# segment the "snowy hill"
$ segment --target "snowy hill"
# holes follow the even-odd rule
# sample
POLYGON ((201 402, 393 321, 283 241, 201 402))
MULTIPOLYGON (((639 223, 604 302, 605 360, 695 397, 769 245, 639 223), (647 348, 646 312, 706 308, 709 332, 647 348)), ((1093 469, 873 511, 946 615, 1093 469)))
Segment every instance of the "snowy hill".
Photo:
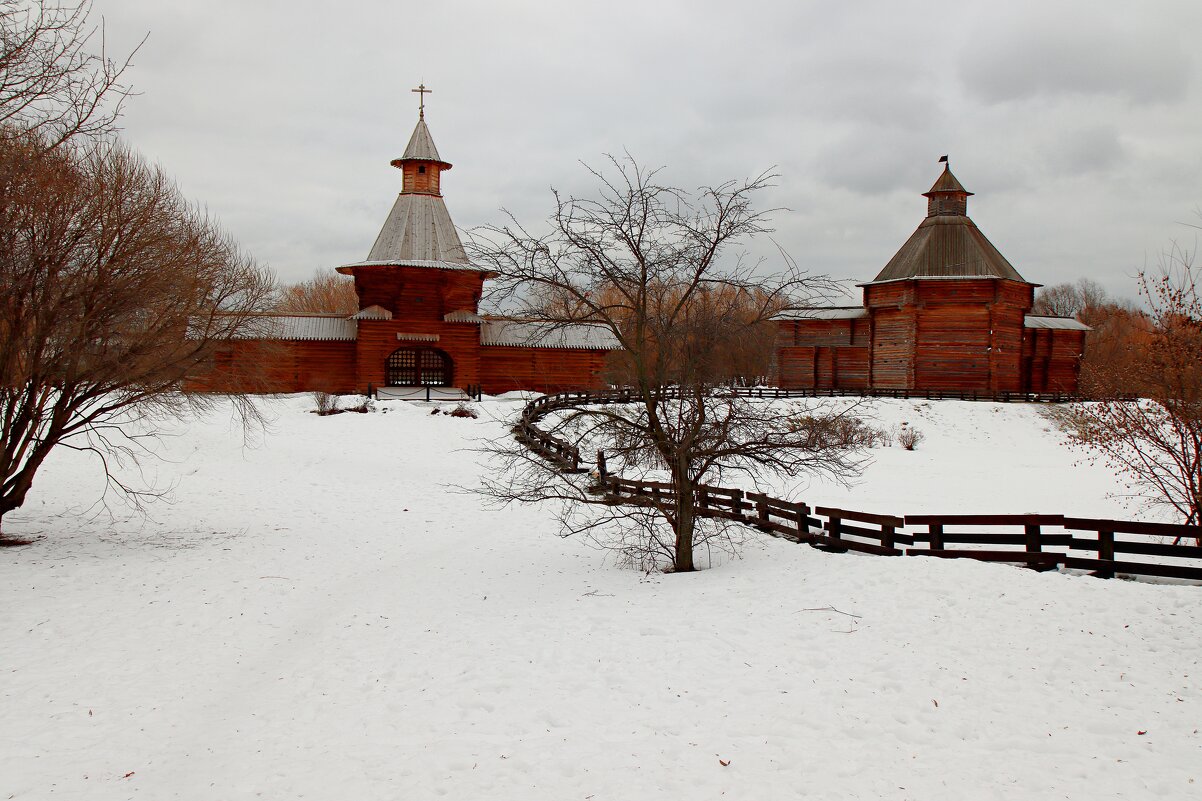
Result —
MULTIPOLYGON (((165 461, 145 463, 150 480, 175 489, 146 519, 116 511, 80 517, 102 490, 94 465, 82 454, 60 452, 44 470, 26 507, 4 519, 8 534, 43 537, 29 547, 0 549, 0 798, 173 799, 313 798, 730 799, 1196 798, 1202 790, 1202 588, 1091 579, 960 561, 833 555, 755 534, 740 558, 687 576, 645 575, 616 567, 606 554, 560 537, 543 508, 486 509, 480 498, 455 488, 475 486, 484 467, 473 449, 484 436, 503 436, 518 400, 485 401, 479 420, 432 415, 427 404, 381 403, 386 412, 316 417, 306 396, 272 402, 272 429, 250 446, 226 417, 190 422, 161 443, 165 461)), ((858 485, 795 488, 806 501, 893 513, 980 511, 1132 516, 1108 494, 1122 489, 1104 469, 1078 466, 1035 406, 881 400, 872 412, 884 426, 905 420, 928 436, 915 452, 884 448, 858 485)))

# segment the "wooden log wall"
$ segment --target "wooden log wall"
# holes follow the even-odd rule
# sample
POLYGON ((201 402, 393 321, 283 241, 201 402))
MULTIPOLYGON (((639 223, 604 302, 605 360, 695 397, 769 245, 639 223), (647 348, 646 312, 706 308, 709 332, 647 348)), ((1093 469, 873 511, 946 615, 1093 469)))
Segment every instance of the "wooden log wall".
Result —
POLYGON ((857 346, 814 347, 804 346, 778 348, 775 380, 778 387, 794 389, 866 389, 868 384, 869 348, 863 345, 857 346))
POLYGON ((915 307, 902 308, 888 308, 873 311, 873 336, 871 348, 871 386, 886 388, 914 388, 917 317, 915 307))
POLYGON ((518 390, 531 390, 541 392, 553 392, 603 388, 602 374, 609 351, 565 348, 535 348, 511 346, 486 346, 479 348, 479 383, 484 393, 495 394, 518 390))
POLYGON ((400 348, 430 347, 443 351, 451 358, 453 365, 453 386, 464 387, 481 383, 480 362, 479 326, 472 323, 449 323, 439 319, 435 320, 425 319, 363 320, 359 322, 358 341, 353 355, 355 383, 358 392, 364 393, 387 384, 386 362, 389 355, 400 348), (398 333, 438 336, 438 341, 398 339, 398 333))
POLYGON ((465 309, 475 312, 482 292, 485 273, 472 270, 447 270, 426 268, 387 266, 354 268, 355 282, 361 308, 378 305, 392 312, 395 319, 441 321, 446 313, 465 309))
POLYGON ((941 390, 960 389, 987 391, 990 384, 990 315, 989 308, 959 304, 944 304, 920 308, 917 313, 917 334, 915 346, 915 373, 912 388, 941 390))
POLYGON ((1023 369, 1029 392, 1060 392, 1073 393, 1077 391, 1081 357, 1084 351, 1085 331, 1053 329, 1027 329, 1023 345, 1023 369))
MULTIPOLYGON (((850 320, 791 320, 778 323, 776 379, 785 388, 844 389, 870 388, 990 393, 1034 391, 1076 391, 1075 355, 1039 363, 1030 351, 1023 319, 1033 303, 1033 284, 999 279, 913 280, 865 286, 864 298, 869 317, 850 320), (1030 375, 1037 375, 1039 380, 1031 384, 1030 375)), ((1077 340, 1062 346, 1063 353, 1071 351, 1077 340)))
POLYGON ((284 393, 312 391, 323 391, 335 394, 348 394, 356 391, 354 371, 355 357, 355 341, 290 341, 234 340, 217 347, 212 362, 184 383, 187 391, 217 392, 284 393))

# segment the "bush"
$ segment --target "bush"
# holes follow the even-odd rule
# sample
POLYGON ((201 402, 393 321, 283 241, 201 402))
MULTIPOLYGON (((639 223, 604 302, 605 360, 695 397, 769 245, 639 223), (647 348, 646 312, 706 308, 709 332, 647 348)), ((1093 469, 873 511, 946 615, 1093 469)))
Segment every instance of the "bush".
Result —
POLYGON ((806 415, 795 418, 790 424, 789 431, 794 432, 805 432, 808 447, 817 447, 822 446, 849 449, 869 448, 891 444, 888 432, 873 427, 860 418, 840 415, 825 417, 806 415))
POLYGON ((470 418, 474 419, 478 417, 477 412, 464 403, 459 403, 455 409, 448 413, 451 417, 466 418, 470 418))
POLYGON ((912 451, 915 450, 916 446, 925 439, 925 435, 915 428, 911 427, 904 421, 898 428, 896 434, 896 440, 904 449, 912 451))
POLYGON ((320 416, 325 416, 339 413, 342 411, 339 407, 339 400, 338 396, 322 391, 317 391, 313 393, 313 397, 316 407, 316 413, 320 416))

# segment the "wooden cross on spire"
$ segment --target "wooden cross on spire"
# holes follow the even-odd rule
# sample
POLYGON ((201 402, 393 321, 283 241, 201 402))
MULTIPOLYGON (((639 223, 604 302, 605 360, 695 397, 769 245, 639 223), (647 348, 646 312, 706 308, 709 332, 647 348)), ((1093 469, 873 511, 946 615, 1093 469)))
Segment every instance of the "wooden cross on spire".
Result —
POLYGON ((432 93, 432 90, 426 88, 423 83, 419 84, 419 87, 411 90, 410 92, 419 93, 419 119, 424 120, 424 94, 428 93, 432 93))

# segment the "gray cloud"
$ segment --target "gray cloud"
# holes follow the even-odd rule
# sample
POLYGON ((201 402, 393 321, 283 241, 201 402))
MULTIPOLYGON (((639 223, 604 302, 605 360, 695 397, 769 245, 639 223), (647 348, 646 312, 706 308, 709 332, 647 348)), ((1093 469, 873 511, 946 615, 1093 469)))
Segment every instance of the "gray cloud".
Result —
MULTIPOLYGON (((189 197, 207 206, 245 247, 291 281, 365 255, 400 185, 388 161, 402 151, 417 116, 411 86, 424 79, 435 91, 428 101, 428 121, 442 155, 456 165, 443 182, 451 215, 462 228, 497 220, 502 205, 524 220, 539 220, 550 210, 549 186, 587 192, 590 182, 578 163, 627 149, 645 163, 667 165, 666 177, 687 187, 777 167, 781 177, 763 204, 791 209, 776 216, 776 240, 803 264, 839 276, 862 279, 874 275, 919 222, 941 153, 950 153, 957 176, 976 194, 971 209, 979 224, 1028 277, 1048 284, 1087 274, 1120 283, 1153 243, 1165 241, 1198 203, 1202 158, 1194 155, 1202 133, 1197 63, 1183 38, 1202 24, 1202 12, 1191 3, 962 5, 921 7, 882 1, 835 5, 757 0, 743 3, 614 1, 605 5, 469 0, 416 4, 369 0, 339 9, 309 1, 163 3, 158 0, 95 0, 115 52, 152 33, 130 76, 142 95, 131 101, 125 127, 129 141, 176 176, 189 197), (1048 222, 1050 208, 1061 210, 1059 223, 1048 222)), ((753 249, 774 259, 770 242, 753 249)))
POLYGON ((1191 68, 1178 32, 1169 20, 1148 19, 1149 7, 1133 4, 1125 8, 1095 2, 1087 6, 1050 4, 1014 9, 1003 19, 990 19, 975 27, 961 51, 958 64, 960 76, 969 92, 988 103, 1009 102, 1036 97, 1078 94, 1114 96, 1134 104, 1180 101, 1184 98, 1191 68))

